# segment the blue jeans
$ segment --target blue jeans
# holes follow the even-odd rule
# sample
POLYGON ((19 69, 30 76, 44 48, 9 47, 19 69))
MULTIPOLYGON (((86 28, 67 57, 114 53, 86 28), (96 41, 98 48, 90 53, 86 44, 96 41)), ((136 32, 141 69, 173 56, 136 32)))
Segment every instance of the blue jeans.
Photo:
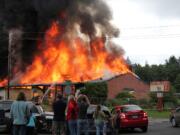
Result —
POLYGON ((13 135, 26 135, 26 125, 13 125, 13 135))
POLYGON ((88 125, 88 120, 86 119, 78 119, 77 124, 77 135, 81 135, 82 132, 84 135, 88 135, 89 134, 88 131, 89 126, 88 125))
POLYGON ((77 135, 77 120, 69 120, 68 122, 69 132, 70 130, 70 135, 77 135))
POLYGON ((96 130, 96 135, 99 135, 104 133, 104 123, 102 122, 95 122, 96 130))

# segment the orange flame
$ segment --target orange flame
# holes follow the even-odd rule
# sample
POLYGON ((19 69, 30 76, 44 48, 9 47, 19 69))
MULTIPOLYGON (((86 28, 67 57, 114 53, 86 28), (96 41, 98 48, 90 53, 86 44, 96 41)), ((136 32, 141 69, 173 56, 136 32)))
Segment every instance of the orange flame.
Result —
POLYGON ((25 73, 22 76, 20 82, 22 84, 39 83, 43 83, 62 82, 66 80, 70 80, 74 82, 79 82, 97 79, 103 76, 105 71, 108 71, 116 75, 125 73, 130 72, 122 56, 117 56, 107 51, 103 38, 98 37, 94 39, 94 40, 90 42, 86 41, 79 37, 75 38, 70 41, 66 38, 62 36, 63 30, 60 25, 54 22, 51 27, 47 30, 44 43, 40 45, 42 51, 35 58, 31 66, 27 68, 25 73))
POLYGON ((5 86, 8 82, 8 80, 6 79, 2 80, 0 80, 0 87, 1 87, 5 86))

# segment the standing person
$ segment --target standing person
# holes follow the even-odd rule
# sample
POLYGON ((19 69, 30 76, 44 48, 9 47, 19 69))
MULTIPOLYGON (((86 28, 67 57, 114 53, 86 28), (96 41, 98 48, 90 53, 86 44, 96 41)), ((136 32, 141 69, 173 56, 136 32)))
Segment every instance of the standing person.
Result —
POLYGON ((106 116, 102 110, 101 112, 101 107, 99 104, 96 108, 95 113, 94 111, 93 117, 95 121, 96 131, 96 135, 100 135, 101 134, 105 135, 106 133, 105 124, 104 126, 105 123, 104 122, 106 118, 106 116))
POLYGON ((26 125, 28 122, 28 120, 30 115, 30 111, 28 107, 28 103, 26 102, 26 98, 24 93, 22 92, 20 92, 17 97, 17 100, 12 103, 14 104, 12 104, 10 112, 13 123, 13 135, 26 135, 26 125))
POLYGON ((116 135, 118 135, 119 129, 120 129, 121 117, 121 110, 119 107, 116 111, 115 115, 113 119, 113 124, 114 130, 116 135))
POLYGON ((81 135, 79 134, 84 133, 86 135, 88 135, 88 127, 89 129, 88 125, 87 112, 87 110, 90 104, 89 100, 86 95, 80 95, 78 98, 78 107, 79 109, 78 114, 77 129, 77 135, 81 135))
POLYGON ((63 97, 60 93, 57 97, 58 98, 57 101, 56 100, 53 104, 53 110, 54 114, 53 123, 52 129, 53 131, 53 135, 65 135, 65 127, 66 129, 65 124, 66 126, 65 117, 66 103, 63 99, 63 97))
POLYGON ((70 132, 70 135, 77 135, 77 125, 78 111, 78 106, 76 102, 75 98, 72 94, 71 96, 69 96, 67 108, 67 114, 66 118, 68 123, 68 127, 70 132))
POLYGON ((27 125, 27 135, 37 135, 36 126, 36 118, 34 114, 34 112, 33 114, 30 110, 31 114, 31 117, 30 115, 29 121, 27 125))

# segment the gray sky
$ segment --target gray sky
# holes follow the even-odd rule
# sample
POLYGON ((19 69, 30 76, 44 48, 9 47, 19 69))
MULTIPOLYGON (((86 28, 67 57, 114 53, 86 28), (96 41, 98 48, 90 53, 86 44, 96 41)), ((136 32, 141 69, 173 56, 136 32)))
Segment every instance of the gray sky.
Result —
POLYGON ((112 23, 114 23, 120 30, 120 37, 114 40, 123 47, 126 53, 125 57, 129 56, 130 60, 134 63, 146 64, 146 62, 150 64, 157 64, 164 63, 166 59, 173 55, 179 58, 180 54, 180 0, 105 0, 111 8, 113 15, 113 19, 112 23))

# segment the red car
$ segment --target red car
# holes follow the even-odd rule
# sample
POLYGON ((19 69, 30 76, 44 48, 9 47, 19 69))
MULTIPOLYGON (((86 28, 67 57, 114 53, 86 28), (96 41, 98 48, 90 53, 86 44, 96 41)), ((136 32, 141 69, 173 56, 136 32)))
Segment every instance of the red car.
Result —
POLYGON ((129 128, 133 130, 134 128, 138 128, 142 129, 143 132, 147 132, 148 128, 148 117, 147 113, 142 110, 143 109, 136 105, 120 105, 122 106, 117 106, 112 109, 112 114, 114 114, 115 116, 119 109, 120 111, 119 116, 118 114, 115 121, 117 121, 118 118, 119 120, 119 129, 129 128))

